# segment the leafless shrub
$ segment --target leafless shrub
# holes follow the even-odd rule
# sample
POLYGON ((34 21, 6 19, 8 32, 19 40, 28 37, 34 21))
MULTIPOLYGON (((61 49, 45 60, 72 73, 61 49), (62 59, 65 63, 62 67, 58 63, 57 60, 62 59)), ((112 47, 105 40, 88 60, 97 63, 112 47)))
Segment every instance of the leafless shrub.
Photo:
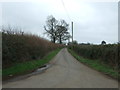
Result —
POLYGON ((28 61, 33 60, 37 60, 42 58, 51 51, 57 49, 57 48, 61 48, 63 45, 53 43, 36 35, 28 34, 24 33, 24 35, 22 35, 21 31, 20 33, 21 29, 18 30, 18 28, 7 27, 7 28, 5 27, 1 29, 3 30, 2 39, 3 40, 2 44, 3 48, 2 46, 3 52, 2 51, 3 59, 3 68, 9 67, 10 66, 14 64, 15 63, 19 63, 28 61))

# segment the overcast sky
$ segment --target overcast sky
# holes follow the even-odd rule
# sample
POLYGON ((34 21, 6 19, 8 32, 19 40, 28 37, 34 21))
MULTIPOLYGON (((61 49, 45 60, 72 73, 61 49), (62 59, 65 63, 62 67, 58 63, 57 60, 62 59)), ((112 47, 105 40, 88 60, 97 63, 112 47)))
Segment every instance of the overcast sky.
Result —
POLYGON ((102 40, 104 40, 108 43, 116 43, 118 40, 118 3, 116 2, 83 2, 79 0, 63 0, 64 4, 63 6, 62 0, 39 0, 39 2, 7 2, 0 4, 0 6, 2 9, 2 24, 5 25, 17 26, 22 28, 25 32, 27 32, 39 35, 42 37, 46 38, 47 37, 43 34, 45 31, 43 27, 45 24, 46 19, 48 15, 52 15, 58 20, 62 19, 66 20, 67 23, 70 24, 69 31, 71 34, 71 21, 73 21, 74 25, 74 40, 76 40, 80 43, 88 43, 86 42, 97 44, 101 43, 102 40), (65 5, 65 9, 64 7, 65 5))

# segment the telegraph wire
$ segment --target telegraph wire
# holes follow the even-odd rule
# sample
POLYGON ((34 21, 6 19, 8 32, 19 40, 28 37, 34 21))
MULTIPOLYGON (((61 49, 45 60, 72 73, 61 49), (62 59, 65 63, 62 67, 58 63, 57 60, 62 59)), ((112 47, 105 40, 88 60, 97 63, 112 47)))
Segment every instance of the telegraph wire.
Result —
POLYGON ((61 0, 63 6, 68 18, 69 18, 70 22, 71 22, 72 32, 72 43, 73 41, 73 21, 72 21, 66 8, 63 0, 61 0))
POLYGON ((72 21, 66 8, 63 0, 61 0, 62 4, 67 15, 68 19, 72 22, 72 21))

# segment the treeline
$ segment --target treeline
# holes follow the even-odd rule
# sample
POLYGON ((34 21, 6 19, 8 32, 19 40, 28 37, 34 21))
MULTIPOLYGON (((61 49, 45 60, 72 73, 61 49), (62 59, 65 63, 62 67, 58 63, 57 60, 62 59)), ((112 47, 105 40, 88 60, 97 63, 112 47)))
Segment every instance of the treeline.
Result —
POLYGON ((120 58, 119 60, 120 56, 120 43, 119 45, 117 44, 110 44, 108 45, 71 45, 68 47, 77 53, 77 54, 86 58, 92 59, 95 60, 99 60, 105 64, 112 66, 114 69, 119 69, 120 72, 120 65, 119 67, 120 63, 120 58))
POLYGON ((27 34, 19 33, 16 34, 9 30, 5 30, 7 31, 2 32, 2 62, 3 68, 7 68, 15 64, 15 63, 19 63, 28 61, 33 60, 37 60, 42 58, 51 51, 56 49, 59 48, 63 47, 63 45, 57 44, 55 44, 49 41, 39 37, 39 36, 27 34))

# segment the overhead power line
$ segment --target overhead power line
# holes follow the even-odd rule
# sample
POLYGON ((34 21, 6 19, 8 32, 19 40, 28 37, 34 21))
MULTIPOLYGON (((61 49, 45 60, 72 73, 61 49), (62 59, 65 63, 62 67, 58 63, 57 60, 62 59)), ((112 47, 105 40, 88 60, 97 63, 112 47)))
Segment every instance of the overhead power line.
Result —
POLYGON ((68 19, 72 22, 72 21, 66 8, 63 0, 61 0, 62 4, 67 15, 68 19))
POLYGON ((61 0, 63 6, 67 16, 71 23, 72 28, 71 26, 72 34, 72 43, 73 41, 73 21, 72 21, 66 8, 63 0, 61 0))

